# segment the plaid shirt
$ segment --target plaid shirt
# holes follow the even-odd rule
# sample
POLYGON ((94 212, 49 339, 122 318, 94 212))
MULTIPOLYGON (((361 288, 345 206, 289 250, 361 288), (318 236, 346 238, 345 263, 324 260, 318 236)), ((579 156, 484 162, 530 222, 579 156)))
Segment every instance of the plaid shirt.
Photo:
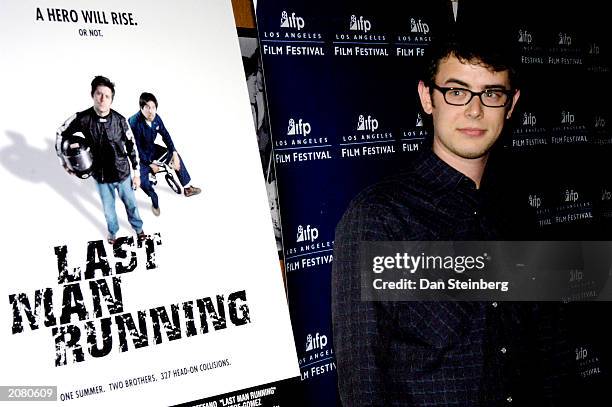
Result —
POLYGON ((332 309, 334 345, 337 361, 340 395, 344 406, 439 406, 557 405, 544 402, 544 394, 557 392, 550 379, 558 371, 545 371, 549 363, 529 363, 548 354, 548 346, 531 335, 549 339, 556 328, 540 322, 553 320, 547 314, 556 308, 531 303, 437 302, 368 302, 360 300, 359 241, 440 240, 499 240, 498 227, 493 220, 496 216, 490 212, 492 196, 486 192, 491 180, 483 179, 483 188, 477 190, 474 182, 429 152, 415 162, 411 170, 367 188, 354 199, 336 229, 332 283, 332 309))

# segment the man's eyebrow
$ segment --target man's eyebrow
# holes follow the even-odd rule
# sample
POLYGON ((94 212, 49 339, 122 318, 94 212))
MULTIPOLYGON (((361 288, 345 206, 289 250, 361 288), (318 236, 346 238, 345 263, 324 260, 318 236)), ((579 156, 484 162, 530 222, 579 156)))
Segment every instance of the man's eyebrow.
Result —
POLYGON ((443 83, 446 85, 454 83, 464 87, 469 88, 470 86, 470 85, 463 81, 458 79, 453 78, 449 78, 443 83))
MULTIPOLYGON (((452 78, 448 78, 444 83, 445 85, 452 84, 456 84, 460 86, 462 86, 466 88, 470 88, 471 86, 467 83, 459 79, 452 78)), ((483 89, 507 89, 506 85, 499 83, 495 83, 497 84, 488 84, 483 86, 483 89)))

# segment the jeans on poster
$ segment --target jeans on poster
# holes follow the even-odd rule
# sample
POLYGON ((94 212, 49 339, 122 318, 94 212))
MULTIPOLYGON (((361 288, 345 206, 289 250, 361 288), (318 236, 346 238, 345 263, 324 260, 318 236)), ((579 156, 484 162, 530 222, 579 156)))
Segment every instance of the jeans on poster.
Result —
POLYGON ((129 222, 136 233, 142 232, 143 223, 139 214, 136 202, 134 191, 132 188, 132 181, 130 176, 124 180, 119 182, 109 183, 101 183, 95 182, 102 201, 104 213, 106 219, 108 231, 110 236, 114 237, 119 230, 119 226, 115 209, 115 189, 125 207, 129 222))

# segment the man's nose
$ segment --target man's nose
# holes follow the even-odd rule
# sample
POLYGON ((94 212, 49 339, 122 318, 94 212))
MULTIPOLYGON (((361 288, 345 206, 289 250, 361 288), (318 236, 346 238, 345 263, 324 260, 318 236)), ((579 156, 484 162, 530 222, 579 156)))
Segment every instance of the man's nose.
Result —
POLYGON ((465 112, 466 116, 470 117, 471 118, 478 118, 482 116, 483 114, 483 106, 479 96, 475 95, 473 97, 466 107, 466 111, 465 112))

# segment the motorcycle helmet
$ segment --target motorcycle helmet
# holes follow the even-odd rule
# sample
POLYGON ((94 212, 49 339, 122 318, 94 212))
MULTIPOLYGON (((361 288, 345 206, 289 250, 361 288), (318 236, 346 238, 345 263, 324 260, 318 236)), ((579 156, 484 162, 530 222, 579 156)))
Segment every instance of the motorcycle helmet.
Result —
POLYGON ((88 140, 79 133, 74 133, 76 134, 65 137, 61 145, 61 151, 64 162, 69 169, 78 177, 82 179, 88 178, 91 174, 93 167, 93 157, 91 151, 91 146, 88 140))

